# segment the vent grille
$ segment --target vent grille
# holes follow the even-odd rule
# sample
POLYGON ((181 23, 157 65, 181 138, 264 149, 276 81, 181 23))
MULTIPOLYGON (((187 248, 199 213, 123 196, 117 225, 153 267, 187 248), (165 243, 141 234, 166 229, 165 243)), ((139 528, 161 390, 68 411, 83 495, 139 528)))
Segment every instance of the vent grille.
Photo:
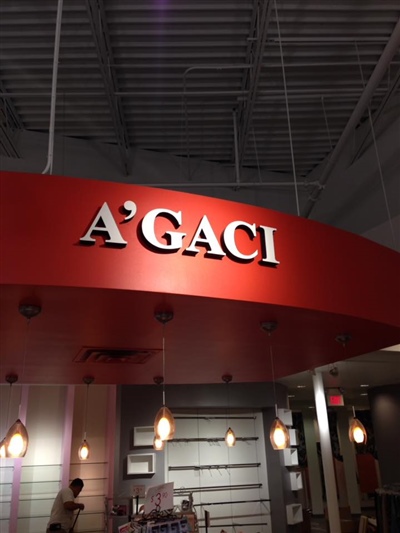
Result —
POLYGON ((82 347, 76 357, 74 358, 74 362, 83 363, 87 363, 108 364, 112 363, 121 364, 119 363, 128 364, 144 364, 153 356, 160 352, 160 349, 138 349, 118 348, 96 347, 82 347))

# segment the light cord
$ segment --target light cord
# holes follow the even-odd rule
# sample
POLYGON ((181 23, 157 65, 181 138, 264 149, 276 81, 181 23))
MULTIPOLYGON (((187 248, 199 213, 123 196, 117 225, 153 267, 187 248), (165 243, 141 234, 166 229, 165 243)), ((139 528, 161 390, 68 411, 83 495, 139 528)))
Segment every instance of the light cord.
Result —
POLYGON ((258 179, 260 183, 262 182, 260 170, 260 167, 258 153, 256 141, 254 126, 253 127, 252 131, 253 135, 253 139, 255 152, 256 158, 257 167, 258 175, 258 179))
POLYGON ((328 138, 331 151, 333 148, 333 146, 331 138, 328 120, 324 102, 324 98, 325 97, 321 96, 321 100, 324 117, 326 127, 327 131, 328 138))
POLYGON ((89 384, 88 382, 86 385, 87 386, 86 391, 85 409, 84 426, 84 440, 86 440, 86 436, 87 418, 88 402, 89 384))
POLYGON ((163 406, 165 407, 166 404, 165 399, 165 380, 166 382, 165 375, 165 323, 163 323, 163 331, 162 348, 163 368, 162 367, 163 377, 163 406))
POLYGON ((8 400, 7 417, 6 426, 7 430, 5 431, 8 431, 9 426, 10 414, 11 402, 12 388, 12 384, 10 381, 10 391, 8 400))
MULTIPOLYGON (((273 386, 273 392, 275 408, 276 417, 278 417, 278 412, 276 399, 276 395, 275 376, 274 366, 273 355, 272 344, 270 340, 270 347, 269 345, 270 351, 270 357, 272 374, 273 386)), ((272 334, 268 333, 269 336, 272 336, 270 335, 272 334)))
POLYGON ((281 39, 279 20, 278 11, 277 7, 276 0, 274 0, 275 11, 276 15, 276 20, 281 60, 281 61, 284 89, 286 109, 289 136, 291 156, 292 168, 295 188, 295 192, 297 211, 297 215, 300 216, 300 212, 299 203, 297 181, 294 154, 292 135, 290 117, 287 89, 285 70, 283 55, 283 51, 281 39))

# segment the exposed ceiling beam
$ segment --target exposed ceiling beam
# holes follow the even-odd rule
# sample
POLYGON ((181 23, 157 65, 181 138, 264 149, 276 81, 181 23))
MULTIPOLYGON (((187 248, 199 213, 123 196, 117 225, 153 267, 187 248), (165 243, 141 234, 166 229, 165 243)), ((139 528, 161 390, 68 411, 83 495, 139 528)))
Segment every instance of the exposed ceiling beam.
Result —
MULTIPOLYGON (((12 98, 2 98, 2 105, 0 108, 0 150, 5 156, 16 158, 20 158, 20 155, 14 141, 12 133, 16 130, 23 130, 23 124, 19 115, 11 99, 12 98)), ((6 94, 7 92, 2 80, 0 80, 0 90, 2 94, 6 94)))
MULTIPOLYGON (((392 98, 397 92, 400 86, 400 68, 396 73, 394 78, 391 84, 383 98, 378 108, 373 115, 372 120, 372 124, 374 125, 382 114, 385 108, 392 98)), ((359 142, 357 148, 353 157, 350 164, 351 165, 357 160, 362 152, 367 141, 371 139, 372 133, 369 127, 359 142)))
POLYGON ((12 101, 12 95, 10 95, 10 98, 6 98, 5 95, 9 96, 2 80, 0 80, 0 92, 2 93, 4 113, 7 120, 7 125, 13 130, 20 129, 24 129, 22 121, 12 101))
POLYGON ((327 163, 319 179, 320 185, 313 190, 302 212, 302 216, 309 217, 313 209, 316 202, 324 189, 324 186, 334 171, 336 164, 352 133, 357 126, 364 112, 369 105, 376 89, 380 83, 388 68, 394 55, 396 54, 400 45, 400 18, 397 23, 365 87, 363 92, 352 113, 336 145, 328 158, 327 163))
POLYGON ((254 106, 257 98, 258 85, 263 62, 264 52, 270 19, 272 1, 268 0, 263 2, 255 1, 249 37, 249 44, 247 48, 246 63, 252 65, 251 71, 245 70, 242 89, 248 91, 248 98, 240 104, 238 111, 238 147, 239 167, 244 158, 249 133, 251 125, 254 106))
POLYGON ((130 144, 121 101, 120 97, 115 94, 119 91, 117 78, 114 69, 111 65, 115 65, 111 46, 103 0, 86 0, 86 5, 93 37, 97 53, 98 60, 107 98, 114 127, 117 142, 125 172, 129 175, 129 150, 130 144))

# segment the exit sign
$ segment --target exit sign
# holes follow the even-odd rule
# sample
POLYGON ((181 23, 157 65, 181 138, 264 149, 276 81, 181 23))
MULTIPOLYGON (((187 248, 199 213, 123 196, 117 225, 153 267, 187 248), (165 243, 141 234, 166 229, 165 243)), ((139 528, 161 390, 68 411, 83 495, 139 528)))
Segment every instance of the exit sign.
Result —
POLYGON ((336 407, 343 406, 344 406, 344 399, 342 394, 337 390, 328 390, 327 393, 327 402, 328 406, 336 407))

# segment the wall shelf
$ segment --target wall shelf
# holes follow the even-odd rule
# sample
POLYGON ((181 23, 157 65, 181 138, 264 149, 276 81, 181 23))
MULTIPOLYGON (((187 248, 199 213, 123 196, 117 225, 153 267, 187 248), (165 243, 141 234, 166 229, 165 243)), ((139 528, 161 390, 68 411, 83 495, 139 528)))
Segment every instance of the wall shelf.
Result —
POLYGON ((127 475, 136 475, 155 474, 155 453, 148 453, 146 454, 129 454, 127 457, 127 475))
POLYGON ((284 465, 287 466, 296 466, 299 464, 298 461, 298 453, 296 448, 287 448, 283 450, 284 454, 284 465))
POLYGON ((289 434, 290 446, 299 446, 299 435, 298 430, 291 428, 289 430, 289 434))
POLYGON ((287 524, 290 525, 301 523, 303 520, 302 505, 300 504, 290 504, 286 506, 287 524))
POLYGON ((153 446, 154 432, 154 426, 144 426, 142 427, 134 427, 133 435, 134 439, 133 445, 134 447, 149 446, 153 446))
POLYGON ((287 426, 291 426, 293 425, 292 412, 290 409, 278 409, 278 416, 283 423, 287 426))
POLYGON ((294 491, 302 490, 303 486, 302 476, 301 472, 290 472, 289 474, 290 478, 290 482, 291 490, 294 491))

